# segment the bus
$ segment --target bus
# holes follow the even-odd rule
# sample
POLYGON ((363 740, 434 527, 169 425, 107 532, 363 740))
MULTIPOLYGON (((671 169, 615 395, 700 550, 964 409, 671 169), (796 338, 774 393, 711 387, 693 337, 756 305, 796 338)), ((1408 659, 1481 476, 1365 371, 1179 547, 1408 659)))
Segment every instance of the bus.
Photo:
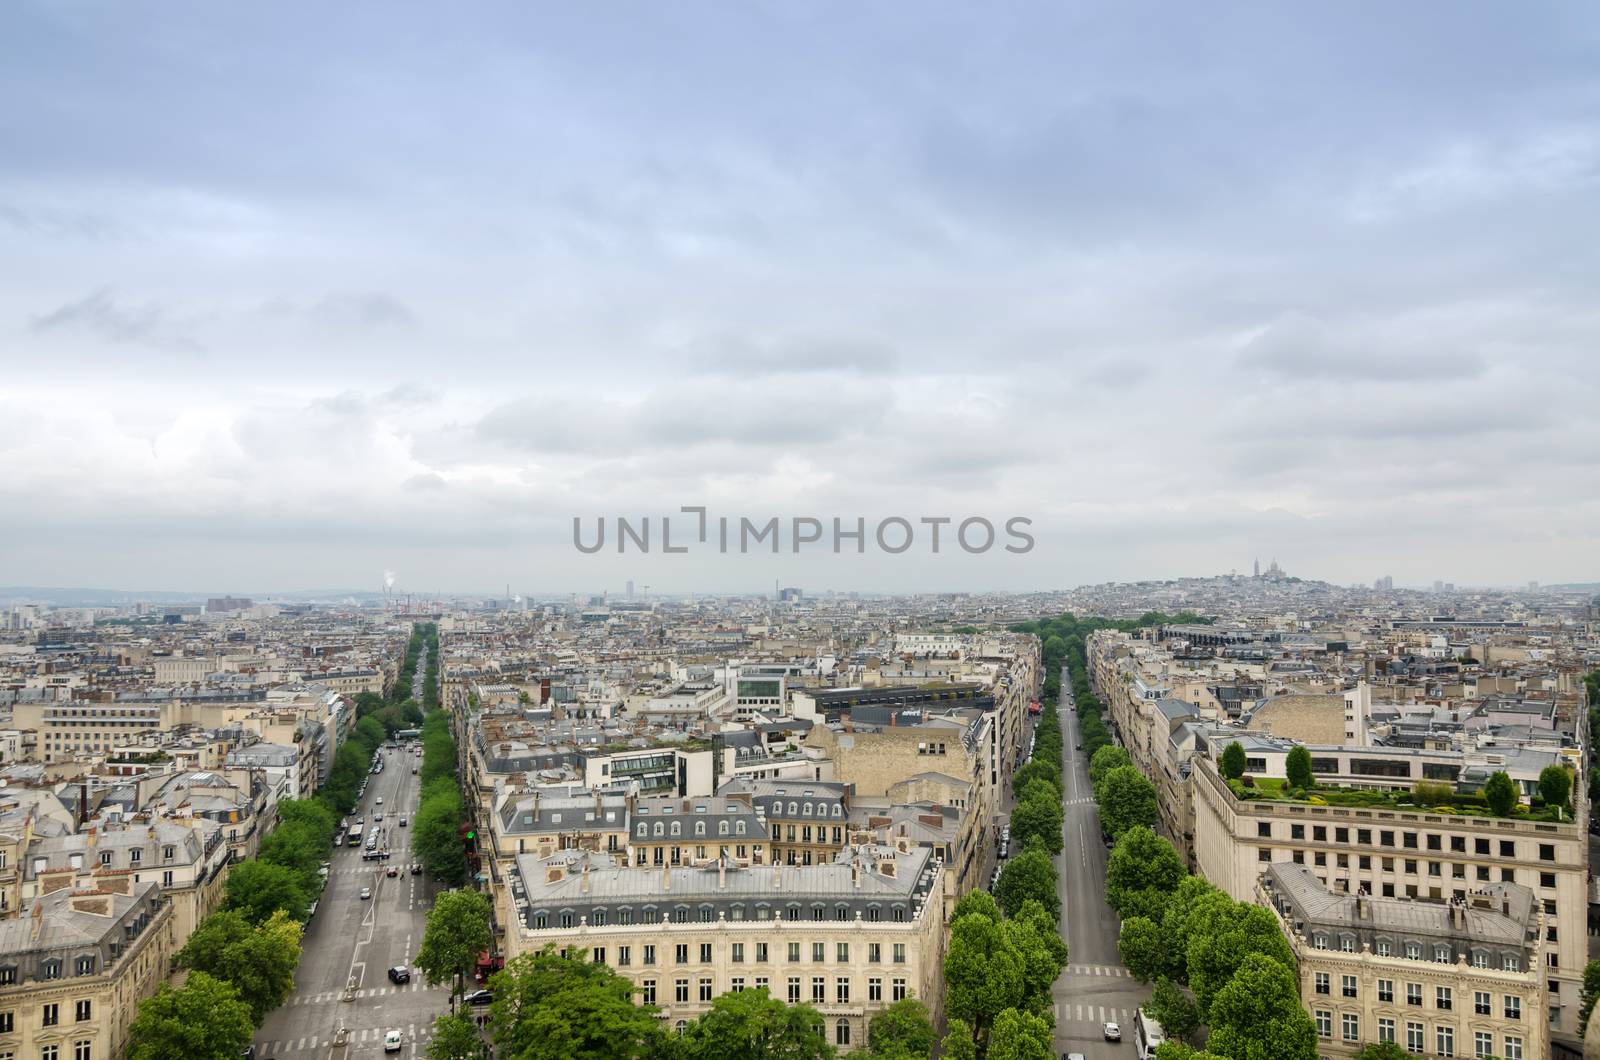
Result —
POLYGON ((363 830, 361 825, 352 823, 347 834, 347 845, 353 847, 357 847, 361 845, 363 830))
POLYGON ((1142 1007, 1136 1009, 1134 1025, 1134 1040, 1136 1055, 1140 1060, 1154 1060, 1159 1045, 1165 1040, 1161 1025, 1148 1017, 1142 1007))

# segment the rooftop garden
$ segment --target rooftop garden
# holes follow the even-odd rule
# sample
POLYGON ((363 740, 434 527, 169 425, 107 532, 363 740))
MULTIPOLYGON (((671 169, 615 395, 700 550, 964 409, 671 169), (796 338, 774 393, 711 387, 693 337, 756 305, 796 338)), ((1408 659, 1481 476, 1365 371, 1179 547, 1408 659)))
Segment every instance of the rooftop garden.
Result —
POLYGON ((1290 753, 1285 778, 1252 777, 1243 773, 1243 753, 1232 755, 1236 742, 1225 751, 1219 768, 1232 794, 1240 800, 1265 800, 1302 803, 1311 805, 1372 808, 1432 814, 1504 818, 1556 823, 1571 823, 1570 797, 1572 781, 1570 772, 1559 765, 1548 767, 1541 776, 1539 790, 1528 803, 1522 802, 1516 783, 1504 772, 1495 772, 1481 791, 1459 792, 1449 783, 1421 781, 1406 789, 1356 789, 1323 783, 1310 771, 1310 755, 1300 747, 1290 753))

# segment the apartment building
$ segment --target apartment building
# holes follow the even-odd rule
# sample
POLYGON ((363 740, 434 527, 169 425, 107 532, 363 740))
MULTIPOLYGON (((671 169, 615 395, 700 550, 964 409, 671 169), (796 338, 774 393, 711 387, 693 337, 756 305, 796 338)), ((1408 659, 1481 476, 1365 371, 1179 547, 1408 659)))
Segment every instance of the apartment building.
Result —
POLYGON ((1277 913, 1297 962, 1302 1001, 1317 1026, 1319 1053, 1328 1058, 1352 1058, 1365 1043, 1391 1042, 1416 1055, 1538 1060, 1550 1056, 1549 1021, 1544 1010, 1544 916, 1533 890, 1520 884, 1491 882, 1445 904, 1335 892, 1309 866, 1277 863, 1259 878, 1257 900, 1277 913))
POLYGON ((813 781, 750 781, 736 780, 722 786, 718 794, 740 801, 762 817, 769 832, 772 860, 790 865, 811 865, 831 862, 847 843, 847 832, 853 786, 845 783, 813 781))
POLYGON ((1203 876, 1238 900, 1254 900, 1259 876, 1280 864, 1304 865, 1335 894, 1418 899, 1442 905, 1493 884, 1520 884, 1531 891, 1542 910, 1546 945, 1542 960, 1548 1022, 1555 1039, 1575 1042, 1582 971, 1588 958, 1586 810, 1577 822, 1559 823, 1519 818, 1461 815, 1399 808, 1326 805, 1268 799, 1239 799, 1228 789, 1210 758, 1198 755, 1192 759, 1196 858, 1203 876))
POLYGON ((565 851, 545 860, 523 855, 512 883, 516 920, 508 936, 508 957, 550 945, 575 948, 633 981, 637 1001, 658 1006, 665 1025, 680 1028, 709 1009, 714 998, 726 992, 765 988, 782 1001, 813 1004, 827 1020, 829 1040, 843 1052, 865 1046, 868 1022, 877 1011, 906 996, 919 996, 938 1012, 944 942, 940 868, 928 850, 903 840, 892 846, 851 847, 830 864, 743 866, 726 857, 697 866, 622 868, 593 853, 565 851))
POLYGON ((178 945, 172 907, 153 880, 136 884, 127 879, 120 890, 58 890, 36 899, 25 916, 0 922, 0 1056, 24 1060, 114 1060, 124 1054, 129 1028, 140 1003, 165 981, 178 945))

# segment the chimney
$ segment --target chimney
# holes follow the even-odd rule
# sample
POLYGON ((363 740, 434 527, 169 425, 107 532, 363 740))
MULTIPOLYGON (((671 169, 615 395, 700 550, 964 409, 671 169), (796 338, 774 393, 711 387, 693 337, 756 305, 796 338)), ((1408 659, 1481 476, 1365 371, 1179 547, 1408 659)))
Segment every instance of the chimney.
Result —
POLYGON ((31 913, 30 940, 33 943, 37 943, 42 925, 43 903, 36 900, 31 913))
POLYGON ((80 827, 88 820, 89 812, 89 788, 86 780, 80 783, 80 790, 78 822, 80 827))
POLYGON ((670 891, 671 883, 671 868, 670 861, 663 861, 662 886, 664 891, 670 891))
POLYGON ((852 859, 851 867, 852 886, 859 891, 861 884, 861 877, 860 864, 856 861, 852 859))
POLYGON ((718 876, 718 885, 719 889, 726 889, 726 877, 727 857, 718 857, 718 864, 719 871, 718 876))
POLYGON ((580 886, 580 893, 585 894, 589 894, 589 872, 590 868, 588 859, 584 858, 581 869, 580 886))

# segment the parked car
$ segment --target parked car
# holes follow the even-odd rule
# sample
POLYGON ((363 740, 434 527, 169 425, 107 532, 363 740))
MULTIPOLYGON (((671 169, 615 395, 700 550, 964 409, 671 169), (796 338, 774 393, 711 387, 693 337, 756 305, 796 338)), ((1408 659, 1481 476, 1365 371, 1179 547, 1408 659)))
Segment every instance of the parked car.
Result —
POLYGON ((359 896, 361 900, 369 900, 372 895, 371 887, 363 887, 360 891, 359 896))
POLYGON ((401 1032, 398 1030, 391 1030, 386 1033, 384 1040, 384 1053, 401 1052, 403 1040, 401 1032))
POLYGON ((388 976, 391 982, 398 984, 409 982, 411 977, 409 968, 403 966, 391 967, 388 971, 388 976))
POLYGON ((1105 1041, 1121 1042, 1122 1036, 1119 1024, 1115 1022, 1106 1022, 1103 1028, 1103 1033, 1105 1041))
POLYGON ((462 999, 463 1003, 476 1006, 486 1005, 492 1003, 493 999, 493 994, 490 989, 484 988, 467 993, 462 999))

